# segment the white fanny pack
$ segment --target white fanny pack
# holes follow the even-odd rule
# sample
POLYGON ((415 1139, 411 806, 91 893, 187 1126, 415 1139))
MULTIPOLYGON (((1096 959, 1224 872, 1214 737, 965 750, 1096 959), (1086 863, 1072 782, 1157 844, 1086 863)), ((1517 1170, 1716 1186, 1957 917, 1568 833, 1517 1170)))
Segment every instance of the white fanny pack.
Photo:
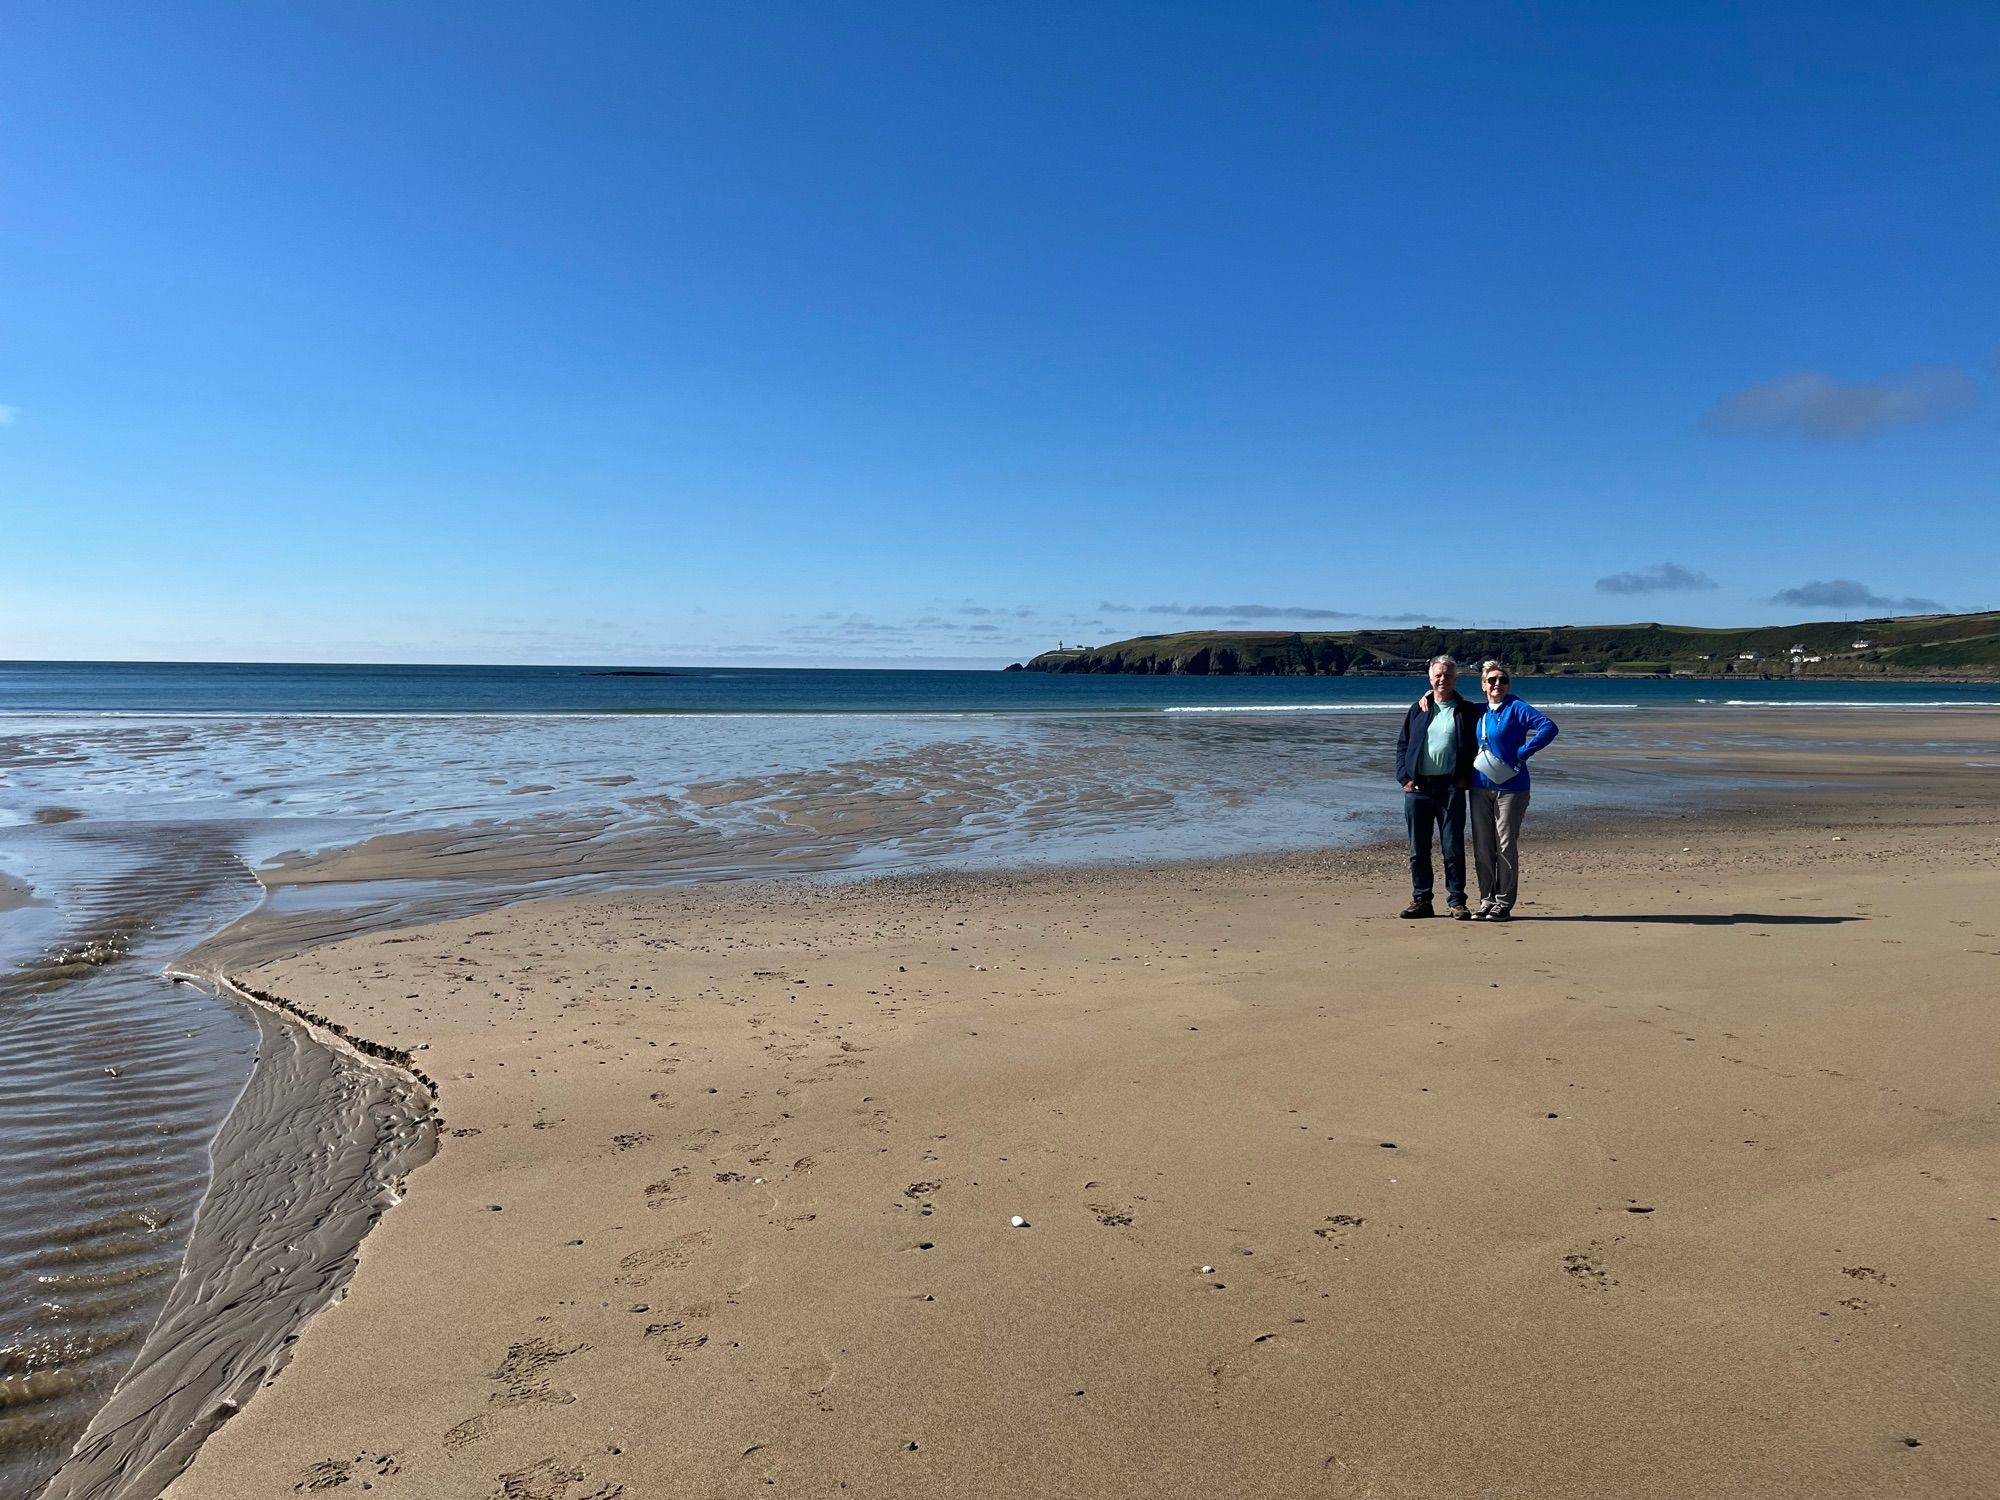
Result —
POLYGON ((1488 745, 1485 714, 1482 714, 1479 729, 1480 747, 1475 757, 1474 765, 1476 770, 1488 780, 1496 784, 1504 784, 1518 777, 1520 767, 1509 764, 1493 753, 1488 745))

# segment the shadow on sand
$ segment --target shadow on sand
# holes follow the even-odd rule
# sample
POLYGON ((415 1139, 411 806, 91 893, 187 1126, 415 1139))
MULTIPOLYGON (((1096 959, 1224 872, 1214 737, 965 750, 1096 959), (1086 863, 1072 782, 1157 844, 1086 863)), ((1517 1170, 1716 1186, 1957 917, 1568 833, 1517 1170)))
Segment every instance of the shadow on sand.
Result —
POLYGON ((1814 925, 1833 925, 1866 920, 1859 916, 1829 916, 1823 915, 1735 913, 1731 914, 1650 914, 1618 915, 1612 914, 1528 915, 1516 912, 1513 919, 1517 922, 1579 922, 1664 924, 1710 926, 1751 925, 1787 926, 1814 925))

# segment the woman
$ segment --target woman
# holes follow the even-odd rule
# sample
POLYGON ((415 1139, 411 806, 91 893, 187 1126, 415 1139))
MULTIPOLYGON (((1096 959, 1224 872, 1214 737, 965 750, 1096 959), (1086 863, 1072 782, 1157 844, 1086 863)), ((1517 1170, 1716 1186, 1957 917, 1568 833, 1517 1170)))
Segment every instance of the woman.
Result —
POLYGON ((1558 737, 1557 724, 1509 691, 1511 678, 1504 664, 1489 659, 1483 663, 1480 675, 1487 705, 1476 726, 1479 751, 1475 759, 1469 803, 1469 814, 1481 903, 1473 915, 1474 920, 1508 921, 1518 896, 1519 832, 1529 804, 1530 779, 1526 761, 1558 737))

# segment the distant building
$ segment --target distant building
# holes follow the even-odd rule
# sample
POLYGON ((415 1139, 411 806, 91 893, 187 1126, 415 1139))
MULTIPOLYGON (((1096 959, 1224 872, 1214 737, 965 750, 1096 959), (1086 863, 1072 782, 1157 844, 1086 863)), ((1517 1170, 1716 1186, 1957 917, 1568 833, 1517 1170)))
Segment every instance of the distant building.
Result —
POLYGON ((1796 657, 1801 657, 1806 654, 1807 648, 1801 644, 1795 644, 1789 648, 1789 655, 1796 657))
POLYGON ((1759 659, 1758 653, 1751 651, 1746 651, 1739 654, 1737 660, 1748 661, 1755 661, 1759 659))
POLYGON ((1818 663, 1823 661, 1823 656, 1810 654, 1799 657, 1799 661, 1803 663, 1818 663))
POLYGON ((1867 640, 1856 640, 1851 649, 1860 650, 1871 649, 1872 643, 1867 640))

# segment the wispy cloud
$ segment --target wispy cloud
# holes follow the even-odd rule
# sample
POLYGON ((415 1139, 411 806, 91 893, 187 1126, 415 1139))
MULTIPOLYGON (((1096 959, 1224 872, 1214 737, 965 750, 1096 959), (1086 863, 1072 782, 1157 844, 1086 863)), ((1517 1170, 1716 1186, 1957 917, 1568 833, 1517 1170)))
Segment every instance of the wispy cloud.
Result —
POLYGON ((1705 421, 1710 432, 1751 433, 1776 437, 1799 436, 1820 442, 1863 438, 1894 427, 1920 424, 1969 409, 1977 395, 1971 376, 1954 367, 1930 366, 1878 381, 1842 381, 1816 370, 1794 372, 1734 393, 1718 404, 1705 421))
POLYGON ((0 404, 0 427, 11 426, 16 422, 21 414, 20 409, 10 405, 0 404))
POLYGON ((819 646, 834 645, 849 646, 865 643, 909 642, 915 638, 909 626, 878 621, 858 614, 851 614, 829 621, 825 615, 816 616, 812 624, 788 627, 778 633, 790 643, 819 646))
POLYGON ((1213 619, 1228 624, 1247 624, 1258 621, 1358 621, 1381 625, 1411 624, 1430 625, 1456 623, 1456 617, 1422 613, 1381 614, 1312 607, 1257 604, 1157 604, 1142 606, 1105 601, 1097 605, 1097 612, 1103 614, 1145 614, 1188 619, 1213 619))
POLYGON ((1273 606, 1265 604, 1200 604, 1188 605, 1175 603, 1146 606, 1143 612, 1189 618, 1222 618, 1240 620, 1294 619, 1307 620, 1349 620, 1361 617, 1352 612, 1322 608, 1273 606))
POLYGON ((1705 590, 1717 588, 1715 581, 1704 573, 1672 562, 1663 562, 1643 571, 1619 573, 1596 579, 1595 587, 1598 592, 1624 595, 1705 590))
POLYGON ((1917 596, 1893 597, 1879 594, 1865 584, 1852 579, 1840 578, 1813 582, 1781 590, 1773 596, 1772 602, 1800 607, 1848 610, 1861 609, 1923 613, 1945 612, 1946 606, 1939 601, 1917 596))

